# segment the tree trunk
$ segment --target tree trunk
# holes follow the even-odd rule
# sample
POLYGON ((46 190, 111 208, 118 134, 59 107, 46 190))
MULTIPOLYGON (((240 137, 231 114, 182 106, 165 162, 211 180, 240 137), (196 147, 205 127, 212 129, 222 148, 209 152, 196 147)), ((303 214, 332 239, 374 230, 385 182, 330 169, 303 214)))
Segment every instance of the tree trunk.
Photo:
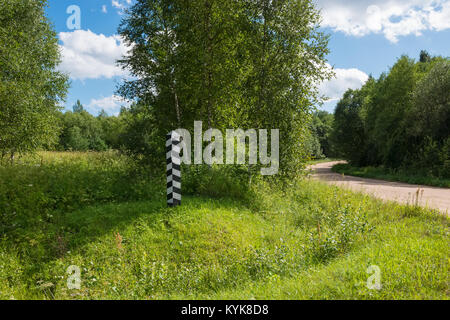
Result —
POLYGON ((175 102, 175 106, 177 119, 177 123, 180 128, 181 126, 181 109, 180 111, 178 96, 174 85, 172 88, 172 89, 174 97, 175 102))
POLYGON ((261 57, 261 64, 260 85, 259 100, 259 104, 258 108, 262 109, 263 112, 265 112, 266 96, 265 92, 266 86, 266 66, 267 44, 267 32, 268 34, 267 25, 267 12, 268 10, 267 5, 267 1, 264 1, 263 8, 263 13, 262 13, 264 21, 263 24, 263 39, 261 57))
POLYGON ((208 129, 212 128, 213 123, 213 111, 212 90, 213 76, 212 72, 213 58, 213 49, 212 44, 213 38, 211 32, 211 25, 212 5, 209 0, 205 0, 205 22, 206 44, 205 42, 206 58, 204 64, 205 67, 204 72, 204 80, 206 88, 207 94, 207 103, 206 103, 208 119, 208 129))

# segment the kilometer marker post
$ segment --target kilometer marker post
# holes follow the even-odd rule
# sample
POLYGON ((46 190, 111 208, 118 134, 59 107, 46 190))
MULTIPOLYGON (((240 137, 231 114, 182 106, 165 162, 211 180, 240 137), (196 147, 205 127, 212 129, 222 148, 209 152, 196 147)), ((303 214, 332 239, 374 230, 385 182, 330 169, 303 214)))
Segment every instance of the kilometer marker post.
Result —
POLYGON ((169 207, 173 207, 181 205, 181 159, 180 155, 181 151, 181 137, 176 131, 172 131, 167 134, 166 147, 166 152, 167 168, 166 172, 167 178, 167 203, 169 207))

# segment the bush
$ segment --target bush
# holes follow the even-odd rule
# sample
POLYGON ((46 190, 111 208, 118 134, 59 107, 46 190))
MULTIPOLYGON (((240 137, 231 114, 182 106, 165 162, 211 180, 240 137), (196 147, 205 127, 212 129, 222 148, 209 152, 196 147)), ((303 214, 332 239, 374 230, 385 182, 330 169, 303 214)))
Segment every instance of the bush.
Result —
POLYGON ((183 166, 182 170, 183 174, 182 187, 183 193, 194 195, 199 195, 213 197, 228 197, 236 199, 245 199, 249 189, 249 176, 248 169, 243 166, 222 166, 216 165, 211 167, 207 165, 196 165, 192 166, 183 166))

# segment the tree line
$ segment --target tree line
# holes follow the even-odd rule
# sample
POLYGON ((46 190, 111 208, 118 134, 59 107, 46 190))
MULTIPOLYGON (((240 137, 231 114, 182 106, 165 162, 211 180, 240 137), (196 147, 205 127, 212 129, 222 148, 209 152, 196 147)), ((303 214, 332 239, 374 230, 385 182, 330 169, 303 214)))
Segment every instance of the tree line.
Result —
MULTIPOLYGON (((434 176, 448 176, 449 163, 450 103, 450 59, 439 57, 430 57, 428 53, 422 50, 418 63, 406 56, 400 58, 389 72, 382 74, 377 81, 371 76, 361 89, 347 91, 337 105, 334 114, 323 111, 313 112, 309 119, 304 141, 307 155, 315 159, 330 157, 338 157, 346 159, 356 166, 384 166, 390 168, 406 168, 429 169, 434 176)), ((143 154, 151 153, 153 138, 149 135, 141 137, 142 132, 152 133, 145 126, 153 120, 145 105, 135 104, 129 109, 123 109, 118 117, 109 117, 102 111, 97 118, 86 112, 78 101, 73 111, 60 115, 62 130, 57 150, 98 150, 114 149, 131 150, 143 154)))
POLYGON ((63 112, 59 112, 57 116, 58 136, 55 144, 45 146, 47 150, 68 151, 103 151, 111 149, 121 149, 121 136, 124 125, 123 117, 109 116, 103 109, 98 116, 94 116, 85 110, 79 99, 73 107, 73 111, 63 112))
POLYGON ((381 166, 394 169, 403 168, 427 170, 427 173, 438 177, 450 177, 450 58, 432 57, 425 51, 421 51, 419 62, 407 56, 401 56, 388 73, 384 73, 377 79, 370 77, 360 90, 347 90, 335 109, 333 129, 330 135, 330 140, 334 147, 334 152, 356 166, 381 166))
POLYGON ((370 77, 361 89, 347 91, 339 102, 333 115, 321 111, 312 112, 321 99, 317 85, 332 76, 326 67, 328 37, 319 30, 320 14, 311 0, 234 0, 230 1, 208 0, 137 0, 124 16, 118 31, 132 50, 117 63, 133 75, 118 88, 118 94, 134 102, 128 109, 123 108, 119 116, 90 115, 78 101, 72 112, 61 112, 61 104, 69 87, 68 76, 57 71, 60 55, 56 34, 45 14, 47 0, 5 0, 0 3, 0 157, 14 160, 15 154, 28 152, 41 148, 53 150, 94 150, 119 149, 145 159, 147 163, 160 164, 164 162, 164 142, 167 131, 182 127, 192 131, 195 119, 207 123, 208 128, 280 129, 280 171, 286 174, 296 173, 308 157, 339 156, 358 166, 373 166, 426 168, 436 176, 449 176, 450 124, 450 63, 448 58, 432 57, 424 50, 417 62, 406 56, 401 57, 392 68, 377 79, 370 77))
POLYGON ((61 113, 59 106, 68 89, 67 76, 55 71, 60 60, 56 35, 45 15, 46 0, 5 0, 0 3, 0 107, 0 150, 3 156, 54 146, 66 150, 102 150, 109 147, 119 147, 116 133, 114 138, 107 126, 121 126, 117 122, 123 121, 128 129, 120 136, 128 153, 146 157, 148 163, 161 164, 164 160, 164 140, 167 132, 180 127, 193 130, 194 120, 206 122, 208 128, 280 129, 280 170, 285 174, 295 173, 302 166, 307 155, 305 147, 308 134, 307 120, 313 107, 320 99, 317 85, 332 75, 326 66, 328 36, 320 31, 320 15, 312 0, 233 0, 229 1, 215 0, 137 0, 125 14, 118 32, 132 50, 117 63, 132 75, 118 90, 117 94, 135 102, 118 120, 108 117, 91 117, 84 111, 61 113))

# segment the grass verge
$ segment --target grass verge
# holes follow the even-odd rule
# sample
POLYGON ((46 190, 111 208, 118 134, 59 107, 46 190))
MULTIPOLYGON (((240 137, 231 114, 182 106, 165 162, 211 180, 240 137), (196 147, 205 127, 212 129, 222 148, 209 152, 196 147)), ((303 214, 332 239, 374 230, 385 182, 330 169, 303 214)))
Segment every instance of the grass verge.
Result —
POLYGON ((450 188, 450 179, 438 178, 424 172, 403 170, 399 169, 395 170, 382 167, 355 167, 348 164, 338 164, 333 166, 332 170, 337 173, 360 177, 400 182, 440 187, 450 188))

